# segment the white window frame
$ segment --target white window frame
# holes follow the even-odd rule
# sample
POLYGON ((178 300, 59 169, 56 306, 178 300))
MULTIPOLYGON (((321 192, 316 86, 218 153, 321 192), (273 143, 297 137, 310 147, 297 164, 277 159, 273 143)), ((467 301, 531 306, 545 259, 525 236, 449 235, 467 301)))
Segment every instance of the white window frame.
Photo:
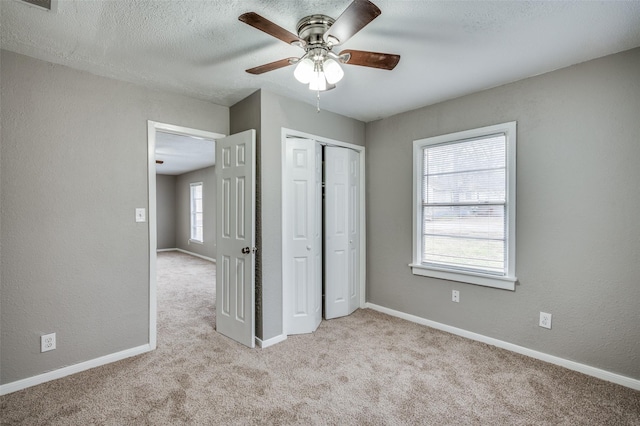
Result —
POLYGON ((204 224, 199 228, 202 228, 202 239, 195 238, 194 228, 195 229, 199 227, 195 225, 195 218, 197 213, 200 213, 204 216, 204 204, 201 212, 196 212, 195 208, 194 187, 201 186, 202 201, 204 197, 204 193, 203 182, 195 182, 190 184, 190 237, 189 241, 196 243, 203 244, 204 240, 204 224))
POLYGON ((516 258, 516 121, 433 137, 413 141, 413 261, 410 265, 413 274, 423 276, 510 290, 514 290, 517 279, 515 275, 516 258), (473 271, 463 271, 422 264, 422 233, 423 220, 422 197, 424 148, 431 145, 462 142, 472 139, 486 137, 496 134, 504 134, 506 138, 506 229, 506 268, 505 275, 496 275, 473 271))

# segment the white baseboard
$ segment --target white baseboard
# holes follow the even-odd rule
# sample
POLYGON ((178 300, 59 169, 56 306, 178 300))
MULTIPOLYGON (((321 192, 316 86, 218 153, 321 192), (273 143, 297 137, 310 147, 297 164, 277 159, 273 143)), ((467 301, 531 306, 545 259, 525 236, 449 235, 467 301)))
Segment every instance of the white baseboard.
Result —
POLYGON ((264 341, 256 337, 255 341, 258 346, 263 349, 281 342, 287 339, 287 336, 284 334, 282 334, 266 340, 264 340, 264 341))
POLYGON ((118 361, 127 358, 151 351, 151 348, 148 344, 107 355, 94 359, 65 367, 31 377, 6 384, 0 386, 0 395, 4 395, 50 381, 83 371, 118 361))
POLYGON ((168 249, 158 249, 157 252, 177 251, 186 254, 190 255, 209 261, 213 263, 216 263, 216 259, 215 259, 208 257, 192 252, 183 249, 177 248, 170 248, 168 249))
POLYGON ((190 255, 209 261, 213 263, 216 263, 216 259, 215 259, 208 257, 192 252, 182 249, 178 248, 175 250, 184 253, 190 255))
POLYGON ((636 390, 640 390, 640 380, 635 379, 569 360, 534 350, 507 342, 430 320, 374 304, 370 303, 366 303, 365 307, 393 316, 450 333, 481 342, 501 348, 537 359, 557 365, 594 377, 621 385, 636 390))

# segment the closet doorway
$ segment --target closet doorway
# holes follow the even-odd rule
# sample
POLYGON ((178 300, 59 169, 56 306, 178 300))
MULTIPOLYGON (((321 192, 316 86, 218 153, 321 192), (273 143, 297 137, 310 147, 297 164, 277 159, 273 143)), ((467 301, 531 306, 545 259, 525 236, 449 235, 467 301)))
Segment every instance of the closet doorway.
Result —
POLYGON ((314 332, 323 318, 330 319, 348 315, 358 308, 364 306, 365 262, 364 167, 364 147, 283 129, 283 181, 282 195, 283 235, 283 326, 285 335, 314 332))

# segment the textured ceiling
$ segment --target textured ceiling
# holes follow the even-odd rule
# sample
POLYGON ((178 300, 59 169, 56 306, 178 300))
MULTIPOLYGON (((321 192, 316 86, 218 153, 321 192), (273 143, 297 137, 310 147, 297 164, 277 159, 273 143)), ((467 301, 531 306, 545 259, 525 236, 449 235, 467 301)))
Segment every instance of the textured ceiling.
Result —
MULTIPOLYGON (((321 94, 321 108, 365 121, 369 121, 621 51, 640 46, 640 1, 570 2, 558 1, 536 2, 510 1, 419 1, 373 0, 383 14, 338 49, 356 49, 400 54, 402 59, 394 71, 386 71, 346 65, 344 78, 335 90, 321 94)), ((298 19, 310 14, 321 13, 337 18, 349 4, 349 0, 288 1, 281 0, 212 1, 100 0, 59 0, 57 13, 46 12, 17 1, 0 0, 2 48, 97 74, 208 100, 228 107, 260 88, 315 105, 315 94, 294 79, 292 66, 257 76, 246 74, 244 69, 303 53, 301 49, 288 45, 238 21, 237 16, 253 10, 294 33, 298 19)))
POLYGON ((156 141, 155 156, 156 160, 163 161, 163 164, 156 164, 156 173, 167 175, 180 175, 192 171, 212 166, 215 164, 215 142, 212 140, 180 135, 158 131, 156 134, 156 141))

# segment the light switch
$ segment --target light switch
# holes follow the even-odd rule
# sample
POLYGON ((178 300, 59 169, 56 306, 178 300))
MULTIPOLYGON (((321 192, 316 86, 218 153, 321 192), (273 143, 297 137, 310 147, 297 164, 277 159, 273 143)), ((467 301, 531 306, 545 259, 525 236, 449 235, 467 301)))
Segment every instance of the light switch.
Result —
POLYGON ((145 208, 136 208, 135 212, 135 216, 136 222, 145 222, 146 220, 146 215, 145 208))

